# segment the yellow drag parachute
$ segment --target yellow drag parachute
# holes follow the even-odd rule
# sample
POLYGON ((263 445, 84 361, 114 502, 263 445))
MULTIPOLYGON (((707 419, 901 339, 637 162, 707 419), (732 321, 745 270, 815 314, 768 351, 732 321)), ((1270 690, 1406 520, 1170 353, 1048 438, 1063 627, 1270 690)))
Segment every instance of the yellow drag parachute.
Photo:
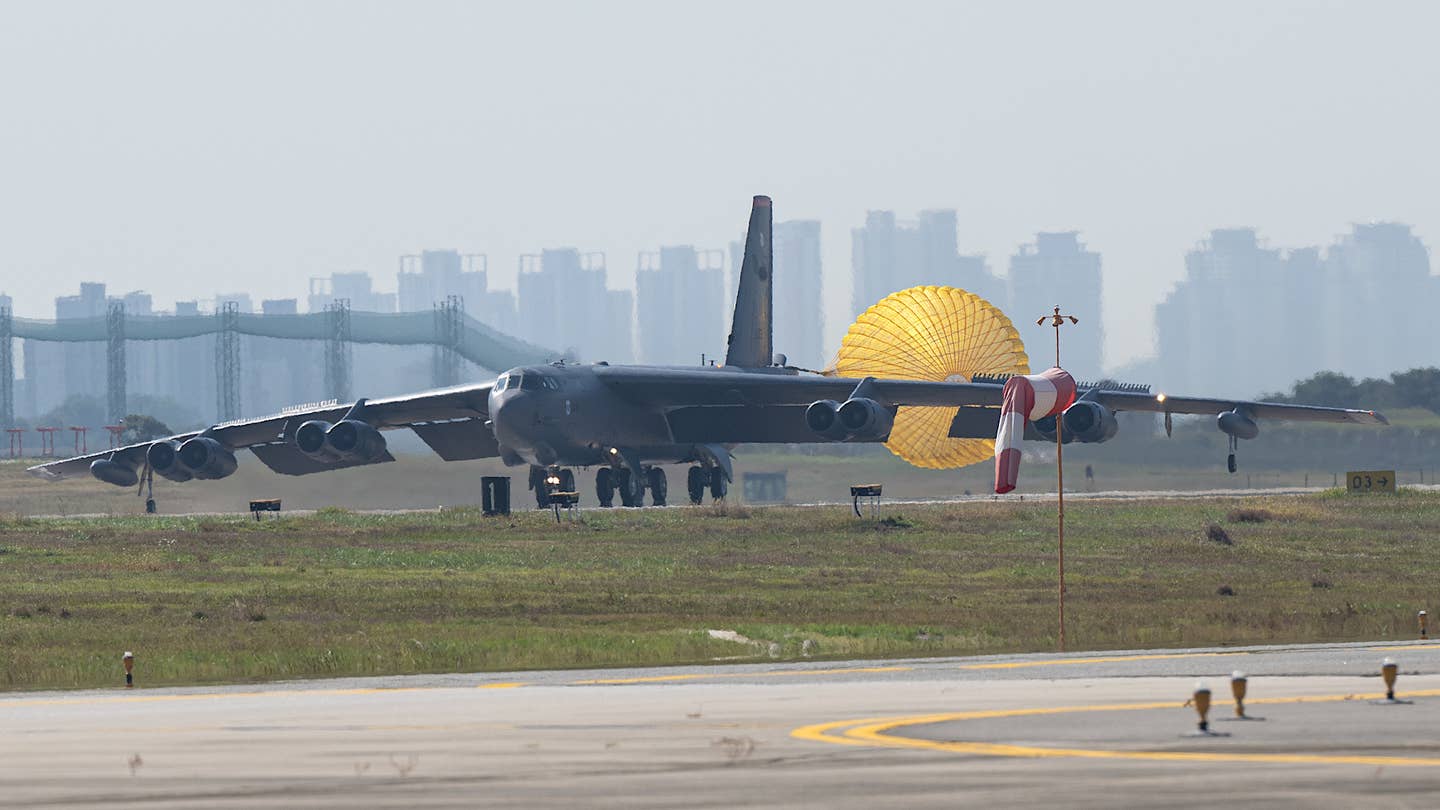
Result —
MULTIPOLYGON (((969 382, 975 374, 1027 374, 1030 368, 1021 338, 1007 316, 988 301, 962 289, 939 286, 919 286, 891 294, 861 314, 845 335, 834 365, 834 373, 843 376, 938 381, 969 382)), ((949 439, 948 432, 958 409, 943 407, 900 407, 886 447, 906 461, 920 467, 942 469, 955 468, 991 459, 995 450, 993 439, 949 439)))

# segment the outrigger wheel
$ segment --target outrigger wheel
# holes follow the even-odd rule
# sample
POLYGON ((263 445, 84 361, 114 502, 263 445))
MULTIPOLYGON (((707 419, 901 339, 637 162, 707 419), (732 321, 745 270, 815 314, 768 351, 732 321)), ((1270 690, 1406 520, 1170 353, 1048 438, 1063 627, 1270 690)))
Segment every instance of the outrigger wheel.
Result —
MULTIPOLYGON (((1007 316, 987 300, 962 289, 939 286, 919 286, 891 294, 861 314, 844 337, 831 373, 846 377, 968 382, 977 374, 1005 376, 1030 373, 1029 363, 1020 335, 1007 316)), ((958 408, 906 406, 899 409, 886 447, 914 466, 937 469, 957 468, 993 458, 994 439, 950 438, 948 434, 958 408)))

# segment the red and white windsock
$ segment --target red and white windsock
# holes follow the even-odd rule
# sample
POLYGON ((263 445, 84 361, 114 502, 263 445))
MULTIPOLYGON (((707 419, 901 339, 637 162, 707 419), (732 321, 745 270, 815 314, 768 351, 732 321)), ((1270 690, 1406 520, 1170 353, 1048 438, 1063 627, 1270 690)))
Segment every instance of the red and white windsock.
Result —
POLYGON ((1075 381, 1069 373, 1059 368, 1051 368, 1037 375, 1020 375, 1009 377, 1004 386, 1000 421, 995 444, 995 492, 1000 495, 1016 489, 1021 458, 1020 446, 1027 421, 1059 415, 1075 401, 1077 393, 1075 381))

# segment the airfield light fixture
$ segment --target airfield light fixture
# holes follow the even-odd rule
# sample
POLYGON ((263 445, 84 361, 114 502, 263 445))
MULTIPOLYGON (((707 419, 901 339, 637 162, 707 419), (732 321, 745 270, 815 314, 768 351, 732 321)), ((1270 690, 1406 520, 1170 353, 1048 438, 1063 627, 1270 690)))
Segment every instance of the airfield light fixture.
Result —
POLYGON ((1382 678, 1386 687, 1386 701, 1395 701, 1395 685, 1398 674, 1398 666, 1392 659, 1387 657, 1382 661, 1382 678))
POLYGON ((1231 689, 1235 705, 1235 713, 1236 717, 1245 717, 1244 700, 1247 690, 1248 679, 1244 672, 1237 670, 1232 673, 1231 682, 1231 689))
POLYGON ((1421 640, 1428 639, 1428 612, 1423 609, 1417 612, 1417 619, 1419 627, 1419 632, 1421 640))
POLYGON ((1211 701, 1211 692, 1205 681, 1197 681, 1192 697, 1193 704, 1199 716, 1198 729, 1200 733, 1205 734, 1209 732, 1208 717, 1211 701))

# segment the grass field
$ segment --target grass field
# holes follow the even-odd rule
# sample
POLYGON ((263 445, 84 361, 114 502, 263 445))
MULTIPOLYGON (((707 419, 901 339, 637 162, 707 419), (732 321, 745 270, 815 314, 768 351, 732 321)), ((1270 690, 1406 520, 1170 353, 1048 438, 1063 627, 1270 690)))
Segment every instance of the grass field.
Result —
MULTIPOLYGON (((881 522, 856 520, 845 508, 683 508, 584 512, 580 522, 557 525, 546 512, 489 520, 470 508, 397 515, 362 515, 338 509, 258 523, 243 517, 2 518, 0 527, 0 689, 92 687, 119 683, 121 651, 135 650, 140 685, 369 674, 662 664, 702 661, 954 654, 1055 649, 1054 504, 1008 501, 884 509, 881 522), (718 640, 706 630, 734 630, 754 643, 718 640)), ((1070 648, 1091 649, 1413 637, 1415 612, 1436 595, 1431 549, 1440 530, 1440 495, 1406 491, 1395 497, 1325 494, 1303 497, 1169 501, 1077 501, 1067 506, 1067 568, 1070 648)))

